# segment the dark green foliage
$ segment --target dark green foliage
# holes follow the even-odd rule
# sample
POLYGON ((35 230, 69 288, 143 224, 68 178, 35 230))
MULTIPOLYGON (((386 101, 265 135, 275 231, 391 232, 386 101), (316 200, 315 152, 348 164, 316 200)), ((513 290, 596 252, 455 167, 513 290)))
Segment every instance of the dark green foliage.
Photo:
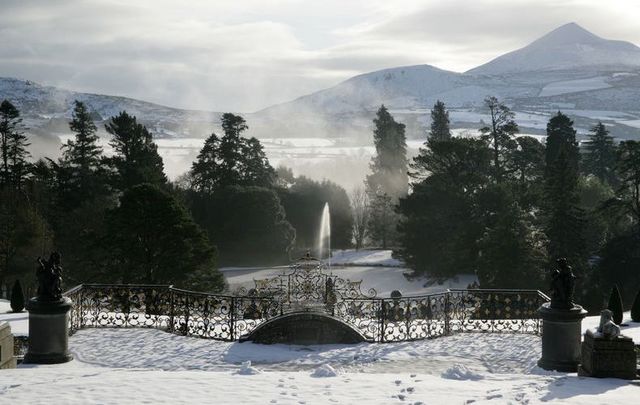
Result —
POLYGON ((436 141, 443 141, 451 139, 450 123, 448 111, 446 111, 445 105, 442 101, 438 100, 434 105, 431 111, 431 121, 430 130, 428 135, 429 139, 436 141))
POLYGON ((598 266, 599 282, 604 287, 616 284, 620 286, 622 294, 626 297, 632 297, 635 292, 635 287, 640 284, 640 250, 640 236, 634 233, 629 232, 618 235, 610 239, 603 248, 601 254, 602 258, 598 266))
POLYGON ((586 152, 583 164, 583 171, 587 174, 591 174, 598 178, 600 181, 614 184, 615 180, 616 149, 613 137, 610 136, 608 131, 601 121, 591 129, 591 134, 585 146, 586 152))
POLYGON ((640 322, 640 291, 639 289, 635 296, 631 309, 631 317, 634 323, 635 322, 640 322))
POLYGON ((19 280, 16 280, 12 288, 10 303, 11 308, 13 312, 22 312, 25 307, 25 299, 23 291, 19 280))
POLYGON ((399 225, 401 247, 397 252, 411 268, 419 272, 425 272, 433 276, 452 276, 459 273, 469 273, 474 272, 478 249, 476 242, 482 235, 482 223, 477 208, 477 193, 487 184, 490 167, 490 152, 483 141, 465 138, 453 138, 447 141, 428 141, 427 146, 413 162, 414 177, 420 180, 413 184, 413 192, 406 197, 400 200, 399 209, 404 218, 399 225))
POLYGON ((546 259, 546 241, 543 233, 534 224, 534 218, 520 207, 514 199, 507 187, 490 187, 481 192, 478 199, 478 208, 483 217, 484 232, 478 242, 479 253, 477 263, 477 273, 480 284, 483 288, 518 288, 535 289, 544 287, 543 276, 546 259))
POLYGON ((492 178, 497 182, 501 182, 505 174, 508 156, 510 152, 516 148, 516 144, 513 135, 520 131, 514 120, 515 115, 505 104, 501 102, 495 97, 487 97, 485 100, 485 105, 490 114, 490 124, 480 129, 482 136, 492 150, 492 178))
POLYGON ((248 128, 243 118, 226 112, 222 117, 222 125, 224 134, 221 139, 214 133, 206 140, 204 145, 192 167, 191 174, 193 188, 198 191, 210 193, 228 186, 251 186, 272 187, 276 179, 275 170, 271 167, 261 144, 256 138, 245 139, 240 135, 248 128))
POLYGON ((613 314, 613 322, 619 325, 622 324, 623 318, 623 305, 621 296, 617 286, 613 286, 610 294, 607 309, 611 310, 613 314))
POLYGON ((215 249, 201 230, 193 221, 188 213, 172 196, 155 185, 147 184, 140 184, 125 191, 120 200, 120 206, 108 212, 106 218, 106 230, 104 243, 109 247, 109 277, 114 281, 126 283, 168 284, 185 285, 195 274, 207 274, 207 282, 212 290, 219 291, 223 288, 223 277, 215 268, 215 249), (211 277, 217 282, 211 283, 211 277))
POLYGON ((620 144, 618 155, 618 169, 620 186, 616 193, 618 198, 617 202, 633 222, 636 232, 640 235, 640 142, 634 141, 625 141, 620 144))
POLYGON ((375 126, 374 133, 374 145, 376 149, 376 155, 372 158, 371 167, 372 172, 366 179, 369 195, 387 195, 394 200, 407 194, 408 186, 405 125, 396 121, 383 104, 377 112, 376 117, 373 121, 375 126))
POLYGON ((139 184, 148 183, 158 185, 165 185, 167 180, 163 170, 163 162, 157 151, 157 147, 153 141, 151 133, 143 125, 138 123, 136 117, 128 115, 124 110, 119 115, 112 117, 105 126, 106 131, 112 136, 110 143, 116 155, 111 158, 111 162, 117 173, 115 181, 115 186, 122 191, 139 184))
POLYGON ((106 174, 107 170, 103 160, 102 149, 97 143, 99 138, 96 134, 97 129, 84 103, 75 100, 72 120, 69 124, 71 131, 75 133, 75 138, 63 145, 63 158, 60 163, 59 171, 65 171, 58 174, 66 180, 64 188, 60 189, 60 200, 64 202, 66 211, 76 208, 87 200, 94 199, 97 195, 106 193, 106 174))
POLYGON ((30 154, 26 148, 30 145, 27 141, 27 138, 22 131, 21 126, 22 121, 19 110, 8 100, 4 100, 0 105, 0 187, 10 187, 15 190, 20 189, 28 173, 28 164, 27 160, 30 154))
POLYGON ((232 186, 212 194, 193 192, 188 194, 189 205, 197 223, 208 233, 209 237, 218 248, 220 265, 258 265, 287 263, 289 259, 288 254, 295 237, 295 231, 286 219, 284 210, 277 195, 274 190, 260 187, 248 187, 232 186))
POLYGON ((577 191, 579 154, 572 121, 565 115, 559 112, 549 122, 547 126, 547 139, 545 153, 545 213, 547 217, 546 233, 549 240, 549 252, 550 258, 566 257, 576 267, 581 267, 585 260, 584 253, 584 224, 583 211, 579 208, 577 191))
POLYGON ((369 235, 373 243, 385 248, 396 243, 397 235, 396 229, 399 219, 395 209, 398 199, 406 195, 408 190, 405 125, 396 121, 383 104, 378 111, 374 120, 374 143, 376 150, 376 154, 372 159, 370 166, 372 173, 366 177, 366 189, 370 204, 369 235))
POLYGON ((280 192, 282 203, 286 213, 287 219, 296 230, 296 246, 302 249, 311 249, 315 247, 318 240, 319 234, 321 215, 325 202, 329 204, 330 210, 331 232, 331 247, 342 249, 351 247, 352 233, 352 218, 349 199, 345 190, 335 183, 328 181, 318 182, 302 176, 296 178, 294 184, 280 192))
POLYGON ((509 175, 509 180, 514 184, 518 197, 518 203, 524 208, 528 208, 535 207, 540 201, 542 197, 545 160, 545 146, 535 138, 523 136, 515 139, 515 148, 511 150, 506 164, 509 175))

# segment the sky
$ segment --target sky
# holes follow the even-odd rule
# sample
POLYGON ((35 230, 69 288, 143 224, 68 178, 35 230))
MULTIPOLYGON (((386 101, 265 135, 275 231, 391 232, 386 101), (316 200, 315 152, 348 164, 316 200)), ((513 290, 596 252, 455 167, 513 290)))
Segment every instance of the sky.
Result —
POLYGON ((521 47, 563 24, 574 21, 599 36, 640 44, 640 1, 632 0, 330 0, 0 0, 0 76, 27 79, 72 90, 131 97, 175 107, 215 111, 251 112, 332 86, 357 74, 403 65, 430 64, 444 69, 462 72, 488 61, 504 53, 521 47))

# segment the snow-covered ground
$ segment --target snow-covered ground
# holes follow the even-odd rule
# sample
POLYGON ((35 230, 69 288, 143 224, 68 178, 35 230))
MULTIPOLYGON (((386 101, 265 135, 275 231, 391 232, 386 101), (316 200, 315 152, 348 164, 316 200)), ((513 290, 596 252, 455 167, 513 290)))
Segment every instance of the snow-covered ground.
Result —
MULTIPOLYGON (((67 364, 47 366, 20 365, 18 369, 0 371, 0 403, 122 404, 127 403, 300 404, 436 404, 501 403, 528 404, 546 402, 571 404, 630 403, 638 396, 638 385, 623 380, 582 378, 573 373, 547 372, 535 366, 541 351, 540 336, 521 334, 466 333, 422 341, 378 344, 306 346, 224 342, 180 336, 153 329, 102 329, 82 329, 69 338, 69 347, 75 359, 67 364)), ((407 270, 387 251, 334 251, 332 272, 353 280, 363 279, 363 288, 375 288, 385 297, 395 288, 406 294, 421 294, 466 286, 471 280, 460 277, 440 285, 425 284, 425 280, 409 280, 402 274, 407 270)), ((231 286, 251 285, 253 280, 277 274, 286 268, 228 268, 222 270, 231 286)), ((10 314, 8 301, 0 301, 0 321, 8 320, 16 334, 28 334, 27 313, 10 314)), ((640 344, 640 324, 629 322, 626 312, 623 332, 640 344)), ((588 317, 583 323, 583 331, 598 324, 598 317, 588 317)))

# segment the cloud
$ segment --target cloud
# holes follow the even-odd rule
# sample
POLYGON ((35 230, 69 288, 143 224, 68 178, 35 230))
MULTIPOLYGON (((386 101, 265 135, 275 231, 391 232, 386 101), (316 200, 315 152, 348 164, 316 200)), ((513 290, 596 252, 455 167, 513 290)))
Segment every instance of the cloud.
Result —
POLYGON ((426 63, 453 70, 462 71, 521 46, 563 23, 575 21, 603 36, 640 42, 636 21, 640 14, 640 6, 633 1, 613 0, 606 4, 595 0, 453 0, 443 1, 325 0, 321 2, 298 0, 192 0, 185 2, 166 0, 32 0, 3 0, 0 18, 0 76, 16 76, 81 91, 122 95, 179 107, 224 111, 249 112, 333 85, 356 74, 389 67, 426 63))

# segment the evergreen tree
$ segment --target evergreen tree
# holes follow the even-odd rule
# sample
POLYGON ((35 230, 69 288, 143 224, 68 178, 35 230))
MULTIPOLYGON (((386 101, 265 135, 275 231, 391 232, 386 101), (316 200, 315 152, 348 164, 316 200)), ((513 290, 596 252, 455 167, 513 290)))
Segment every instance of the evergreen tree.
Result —
POLYGON ((608 303, 607 308, 613 312, 613 321, 618 325, 622 324, 623 318, 623 305, 621 296, 617 285, 614 285, 611 290, 611 291, 608 303))
POLYGON ((397 252, 409 267, 420 273, 427 273, 431 276, 448 277, 461 273, 472 273, 476 267, 478 252, 477 241, 482 237, 483 225, 477 209, 477 195, 486 187, 489 180, 490 160, 490 152, 483 141, 467 138, 452 138, 448 141, 429 142, 430 146, 414 159, 412 166, 415 172, 414 177, 419 180, 412 184, 413 192, 406 197, 400 200, 399 210, 403 218, 399 225, 400 241, 400 248, 397 252))
POLYGON ((152 138, 152 134, 142 124, 138 123, 136 117, 130 115, 123 111, 118 115, 111 118, 104 128, 112 137, 110 144, 114 148, 115 155, 111 160, 117 172, 116 186, 121 190, 125 190, 136 185, 146 183, 158 185, 166 185, 167 179, 163 171, 163 162, 157 151, 157 147, 152 138))
POLYGON ((567 257, 571 263, 576 263, 579 268, 584 262, 583 213, 578 204, 578 196, 577 192, 579 155, 573 123, 565 114, 559 113, 551 118, 547 126, 547 141, 545 151, 545 184, 546 212, 547 220, 546 233, 549 240, 549 250, 550 258, 567 257))
POLYGON ((268 160, 261 144, 256 138, 245 139, 241 136, 242 132, 248 128, 243 118, 226 112, 222 118, 222 126, 225 133, 221 139, 214 133, 207 139, 196 160, 192 165, 191 176, 194 189, 198 191, 210 193, 215 190, 230 186, 251 186, 272 187, 276 181, 276 173, 268 160))
POLYGON ((507 166, 510 174, 510 179, 516 189, 518 197, 518 203, 524 208, 530 208, 538 206, 541 199, 542 183, 544 173, 545 155, 545 146, 534 137, 523 136, 515 139, 517 146, 511 153, 507 166))
POLYGON ((218 281, 214 287, 214 291, 220 291, 224 285, 223 278, 215 267, 215 249, 209 242, 206 236, 194 222, 186 210, 167 192, 152 184, 140 184, 127 189, 121 197, 119 206, 107 214, 105 244, 110 247, 111 263, 118 264, 111 269, 111 278, 123 283, 169 284, 185 285, 195 273, 206 274, 208 279, 213 276, 218 281))
POLYGON ((490 114, 490 124, 480 129, 483 138, 490 146, 492 150, 493 178, 497 183, 501 183, 506 172, 507 159, 509 154, 516 146, 513 137, 519 130, 518 125, 514 122, 515 115, 505 104, 501 102, 495 97, 487 97, 484 102, 490 114))
POLYGON ((484 232, 478 243, 479 251, 477 267, 477 275, 482 288, 541 288, 546 257, 545 242, 544 234, 534 225, 532 216, 518 206, 507 187, 496 187, 482 192, 478 205, 483 216, 484 232))
POLYGON ((273 189, 251 186, 233 186, 224 188, 212 194, 195 192, 188 195, 189 204, 195 220, 207 233, 211 241, 217 246, 221 265, 258 265, 287 263, 289 259, 288 255, 295 238, 295 231, 287 220, 284 209, 277 195, 273 189))
POLYGON ((11 187, 15 190, 20 189, 28 172, 28 164, 27 159, 30 155, 27 149, 28 145, 27 138, 21 130, 21 125, 22 121, 19 110, 8 100, 4 100, 0 105, 0 152, 1 156, 0 167, 0 187, 11 187))
POLYGON ((640 142, 636 141, 625 141, 620 144, 618 155, 618 169, 620 185, 616 193, 617 195, 616 205, 620 205, 625 213, 632 219, 635 233, 640 236, 640 142))
POLYGON ((608 131, 601 121, 591 129, 591 133, 585 147, 587 152, 584 158, 584 169, 585 173, 595 175, 600 181, 615 184, 615 173, 616 149, 613 137, 610 136, 608 131))
POLYGON ((99 194, 103 194, 106 180, 103 166, 102 149, 97 143, 100 138, 96 135, 97 129, 88 110, 82 102, 75 100, 74 109, 71 122, 69 124, 71 131, 75 133, 75 138, 63 145, 63 158, 61 165, 67 170, 69 178, 69 191, 60 197, 69 202, 65 204, 70 208, 74 208, 99 194))
POLYGON ((395 242, 397 235, 396 226, 399 219, 395 210, 398 199, 406 195, 408 190, 405 125, 395 121, 383 104, 378 111, 374 123, 374 143, 376 150, 376 155, 372 158, 371 169, 372 173, 367 176, 366 183, 367 193, 371 202, 370 235, 375 242, 381 244, 384 249, 395 242))
POLYGON ((25 299, 21 285, 18 279, 14 283, 11 294, 10 305, 13 312, 22 312, 25 307, 25 299))
POLYGON ((631 317, 633 321, 637 323, 640 322, 640 291, 639 289, 635 296, 631 310, 631 317))
POLYGON ((442 101, 438 100, 434 105, 431 111, 431 124, 428 136, 429 140, 440 141, 449 140, 451 137, 449 114, 445 107, 445 105, 442 101))

